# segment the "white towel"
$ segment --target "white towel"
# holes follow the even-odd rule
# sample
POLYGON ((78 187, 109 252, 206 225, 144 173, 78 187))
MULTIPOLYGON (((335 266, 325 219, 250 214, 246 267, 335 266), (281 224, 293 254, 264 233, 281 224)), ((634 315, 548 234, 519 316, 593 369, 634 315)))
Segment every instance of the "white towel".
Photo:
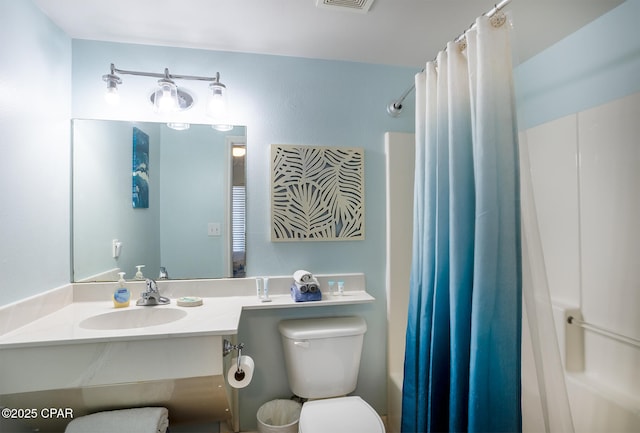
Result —
POLYGON ((313 275, 309 272, 305 270, 296 270, 293 275, 294 281, 300 284, 304 284, 312 281, 313 277, 313 275))
POLYGON ((169 424, 168 415, 168 410, 163 407, 148 407, 141 408, 117 410, 100 412, 76 418, 67 425, 64 433, 111 433, 115 432, 122 433, 166 433, 169 424))

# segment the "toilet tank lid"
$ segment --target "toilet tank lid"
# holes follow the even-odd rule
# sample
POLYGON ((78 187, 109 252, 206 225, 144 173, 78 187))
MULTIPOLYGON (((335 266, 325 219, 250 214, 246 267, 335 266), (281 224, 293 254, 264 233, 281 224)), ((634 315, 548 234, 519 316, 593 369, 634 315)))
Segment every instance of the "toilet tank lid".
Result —
POLYGON ((365 333, 367 329, 367 324, 363 318, 355 316, 343 317, 319 318, 285 320, 281 321, 278 326, 280 333, 284 336, 291 339, 316 339, 334 337, 361 335, 365 333))

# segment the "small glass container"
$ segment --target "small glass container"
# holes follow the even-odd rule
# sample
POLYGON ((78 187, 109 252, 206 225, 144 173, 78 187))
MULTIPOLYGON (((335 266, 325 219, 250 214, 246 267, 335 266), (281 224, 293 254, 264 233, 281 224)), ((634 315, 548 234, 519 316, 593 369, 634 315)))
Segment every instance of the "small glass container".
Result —
POLYGON ((256 277, 256 293, 259 300, 261 300, 263 297, 263 279, 260 277, 256 277))
POLYGON ((334 295, 335 294, 334 289, 335 291, 335 281, 330 280, 329 282, 328 280, 329 293, 330 295, 334 295))
POLYGON ((269 297, 269 278, 264 276, 263 281, 263 295, 261 299, 262 302, 271 302, 271 300, 269 297))

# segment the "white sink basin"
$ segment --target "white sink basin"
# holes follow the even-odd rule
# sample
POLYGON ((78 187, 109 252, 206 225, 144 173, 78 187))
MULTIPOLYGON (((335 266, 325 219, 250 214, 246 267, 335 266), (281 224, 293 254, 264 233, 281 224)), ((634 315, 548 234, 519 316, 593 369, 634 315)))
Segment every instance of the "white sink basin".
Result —
POLYGON ((174 308, 156 307, 143 307, 143 308, 119 310, 106 313, 90 317, 80 322, 79 326, 84 329, 103 330, 141 328, 170 323, 184 318, 188 313, 184 310, 174 308))

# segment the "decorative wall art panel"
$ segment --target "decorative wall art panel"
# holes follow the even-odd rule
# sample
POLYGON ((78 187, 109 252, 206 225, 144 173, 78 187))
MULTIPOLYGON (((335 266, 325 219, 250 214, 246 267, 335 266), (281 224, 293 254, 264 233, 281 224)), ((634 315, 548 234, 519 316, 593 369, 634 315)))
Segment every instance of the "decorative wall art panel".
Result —
POLYGON ((149 136, 140 129, 133 127, 133 136, 132 181, 132 200, 133 208, 149 208, 149 136))
POLYGON ((328 147, 293 145, 271 145, 272 196, 271 201, 271 241, 309 241, 364 240, 364 149, 348 147, 328 147))

